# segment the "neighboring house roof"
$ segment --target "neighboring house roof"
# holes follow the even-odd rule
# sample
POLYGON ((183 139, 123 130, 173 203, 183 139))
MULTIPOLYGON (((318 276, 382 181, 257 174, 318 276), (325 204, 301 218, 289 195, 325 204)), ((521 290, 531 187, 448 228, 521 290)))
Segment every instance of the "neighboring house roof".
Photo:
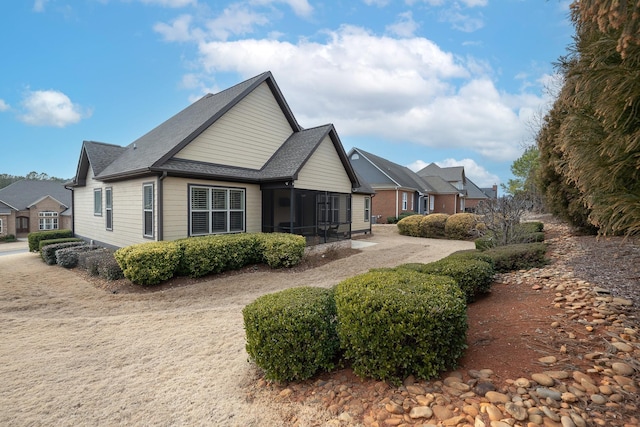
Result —
POLYGON ((421 178, 429 184, 435 194, 457 194, 461 192, 448 182, 438 176, 427 176, 421 178))
POLYGON ((84 141, 74 185, 86 185, 83 181, 90 163, 96 179, 104 181, 124 179, 131 177, 166 172, 175 176, 196 176, 247 182, 264 182, 282 180, 295 180, 301 169, 324 139, 329 136, 348 175, 356 188, 359 183, 333 125, 329 124, 304 130, 297 122, 270 72, 266 72, 216 94, 209 94, 184 109, 126 147, 88 141, 84 141), (291 136, 286 140, 260 170, 248 168, 173 158, 172 157, 263 83, 267 84, 292 130, 291 136))
POLYGON ((467 193, 467 199, 485 199, 489 198, 487 194, 472 181, 467 178, 466 181, 465 189, 467 193))
POLYGON ((0 214, 9 214, 13 211, 15 210, 6 204, 0 201, 0 214))
POLYGON ((68 209, 71 205, 71 191, 67 190, 62 183, 54 181, 32 180, 22 180, 13 183, 1 189, 0 190, 0 213, 8 207, 17 211, 26 210, 48 196, 51 197, 68 209))
MULTIPOLYGON (((349 153, 349 159, 355 152, 361 156, 374 166, 383 174, 396 186, 413 189, 419 192, 432 192, 433 188, 408 168, 395 163, 358 148, 353 148, 349 153)), ((384 182, 371 182, 370 185, 374 188, 384 186, 384 182)))
POLYGON ((421 177, 430 176, 438 176, 442 178, 448 182, 465 182, 466 178, 465 179, 464 167, 462 166, 447 167, 443 168, 434 163, 431 163, 416 173, 421 177))
POLYGON ((481 189, 488 197, 493 199, 497 199, 497 185, 496 187, 486 188, 481 188, 481 189))

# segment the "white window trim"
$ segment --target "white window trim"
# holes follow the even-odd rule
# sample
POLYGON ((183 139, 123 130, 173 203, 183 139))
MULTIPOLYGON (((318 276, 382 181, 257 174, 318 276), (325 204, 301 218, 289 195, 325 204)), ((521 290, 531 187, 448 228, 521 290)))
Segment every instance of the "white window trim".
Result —
POLYGON ((405 211, 407 210, 408 204, 408 199, 407 194, 406 192, 402 192, 402 210, 405 211))
POLYGON ((113 188, 108 186, 105 190, 105 226, 106 230, 111 231, 113 230, 113 188))
POLYGON ((94 216, 102 216, 102 188, 95 188, 94 191, 94 216))
POLYGON ((0 218, 0 235, 3 234, 4 230, 4 225, 3 218, 0 218))
POLYGON ((55 230, 59 229, 59 222, 58 218, 59 216, 58 212, 52 211, 43 211, 38 213, 39 220, 38 223, 39 230, 55 230))
POLYGON ((189 236, 196 236, 214 234, 220 234, 241 233, 246 231, 246 216, 247 212, 246 205, 246 189, 242 188, 214 186, 189 185, 189 236), (193 227, 193 212, 203 212, 207 213, 207 232, 194 232, 193 227), (193 209, 193 193, 194 189, 207 190, 207 209, 193 209), (226 231, 213 231, 212 213, 226 212, 226 231), (216 209, 212 206, 213 202, 213 192, 222 190, 225 191, 226 208, 222 209, 216 209), (242 212, 242 225, 241 229, 231 229, 231 214, 234 212, 242 212), (230 196, 231 192, 241 192, 242 204, 242 208, 232 208, 230 205, 230 196))
POLYGON ((371 197, 365 197, 364 200, 364 220, 365 222, 369 222, 371 217, 371 197))
POLYGON ((154 234, 155 218, 154 219, 155 211, 155 204, 154 183, 143 183, 142 207, 143 215, 143 237, 149 238, 153 238, 154 234), (147 188, 151 188, 151 207, 149 208, 146 207, 145 193, 147 188), (147 213, 151 213, 151 228, 150 226, 151 232, 150 234, 146 233, 147 227, 147 213))

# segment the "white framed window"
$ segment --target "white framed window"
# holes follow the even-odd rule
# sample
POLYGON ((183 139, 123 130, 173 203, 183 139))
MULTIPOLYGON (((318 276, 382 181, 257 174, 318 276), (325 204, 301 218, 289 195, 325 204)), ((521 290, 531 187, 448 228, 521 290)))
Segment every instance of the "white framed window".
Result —
POLYGON ((408 204, 408 199, 407 194, 408 193, 404 192, 402 194, 402 210, 405 211, 407 210, 408 204))
POLYGON ((112 187, 105 188, 105 224, 106 230, 113 230, 113 206, 112 193, 112 189, 112 187))
POLYGON ((102 216, 102 190, 101 188, 98 188, 94 189, 94 216, 102 216))
POLYGON ((369 197, 365 197, 364 200, 364 220, 365 222, 369 222, 370 220, 371 206, 371 198, 369 197))
POLYGON ((154 237, 154 183, 148 183, 143 185, 143 237, 154 237))
POLYGON ((432 212, 434 211, 435 207, 435 197, 434 195, 430 195, 429 198, 429 211, 432 212))
POLYGON ((0 235, 3 234, 4 234, 4 223, 2 218, 0 218, 0 235))
POLYGON ((39 212, 39 230, 54 230, 58 229, 58 212, 46 211, 42 211, 44 212, 39 212))
POLYGON ((190 186, 190 235, 199 235, 244 232, 246 211, 245 206, 245 190, 237 188, 215 187, 195 186, 190 186))

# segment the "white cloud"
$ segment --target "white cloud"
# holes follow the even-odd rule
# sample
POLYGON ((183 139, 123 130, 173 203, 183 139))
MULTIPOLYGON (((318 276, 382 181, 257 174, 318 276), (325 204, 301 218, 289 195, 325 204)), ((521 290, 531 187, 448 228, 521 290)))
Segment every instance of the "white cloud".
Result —
POLYGON ((33 11, 36 12, 44 12, 46 3, 50 0, 36 0, 34 3, 33 7, 33 11))
POLYGON ((214 19, 208 21, 206 25, 208 29, 207 33, 213 38, 217 40, 225 40, 232 35, 240 35, 252 33, 256 26, 261 26, 269 23, 268 17, 251 10, 243 5, 237 4, 233 4, 224 10, 222 14, 214 19))
POLYGON ((180 8, 185 7, 191 5, 196 5, 198 0, 138 0, 144 4, 157 5, 165 7, 174 8, 180 8))
POLYGON ((77 104, 73 104, 67 95, 61 92, 53 90, 48 90, 44 91, 29 91, 22 103, 24 113, 19 118, 24 122, 30 125, 39 126, 47 126, 64 127, 78 122, 84 118, 91 116, 91 111, 85 110, 77 104))
POLYGON ((197 37, 191 33, 190 27, 192 20, 192 16, 184 14, 173 20, 171 24, 161 23, 156 23, 153 28, 157 32, 161 34, 166 41, 171 41, 184 42, 196 39, 197 37))
POLYGON ((482 188, 491 186, 500 182, 500 180, 498 176, 489 172, 482 166, 478 164, 472 159, 467 158, 460 160, 449 158, 435 163, 441 167, 464 166, 465 176, 473 181, 478 186, 482 188))
POLYGON ((8 111, 10 108, 10 106, 2 99, 0 99, 0 112, 8 111))
POLYGON ((412 12, 408 11, 399 15, 395 23, 391 24, 386 27, 386 31, 391 34, 401 37, 410 37, 414 36, 415 32, 419 27, 418 23, 413 19, 412 12))
POLYGON ((465 32, 473 32, 481 29, 484 25, 484 21, 481 15, 473 16, 463 13, 456 8, 443 10, 440 14, 440 19, 444 22, 449 22, 454 29, 465 32))
POLYGON ((253 0, 249 1, 253 4, 262 5, 270 5, 274 3, 282 3, 286 4, 291 7, 295 14, 302 17, 310 17, 313 11, 313 8, 307 0, 253 0))
MULTIPOLYGON (((457 57, 441 49, 433 42, 423 37, 396 38, 376 35, 360 27, 345 26, 333 31, 326 31, 324 40, 301 39, 296 42, 268 39, 245 39, 232 41, 202 40, 198 42, 198 62, 202 69, 191 69, 183 82, 184 87, 201 88, 210 87, 212 79, 222 73, 236 73, 242 78, 249 78, 267 70, 272 71, 300 123, 305 127, 334 122, 341 136, 365 137, 372 136, 391 142, 408 142, 427 147, 470 150, 495 161, 511 161, 519 156, 522 143, 530 137, 527 122, 543 102, 543 98, 525 93, 513 94, 499 92, 490 78, 493 72, 487 63, 470 58, 457 57)), ((196 28, 187 32, 192 35, 196 28)))

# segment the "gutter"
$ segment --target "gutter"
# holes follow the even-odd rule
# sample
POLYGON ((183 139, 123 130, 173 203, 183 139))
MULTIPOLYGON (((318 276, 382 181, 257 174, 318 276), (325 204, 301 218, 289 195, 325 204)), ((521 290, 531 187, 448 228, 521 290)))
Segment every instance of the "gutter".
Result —
POLYGON ((162 242, 163 238, 163 204, 164 206, 163 199, 164 201, 163 192, 163 182, 166 177, 168 172, 164 171, 158 180, 158 223, 157 240, 162 242))

